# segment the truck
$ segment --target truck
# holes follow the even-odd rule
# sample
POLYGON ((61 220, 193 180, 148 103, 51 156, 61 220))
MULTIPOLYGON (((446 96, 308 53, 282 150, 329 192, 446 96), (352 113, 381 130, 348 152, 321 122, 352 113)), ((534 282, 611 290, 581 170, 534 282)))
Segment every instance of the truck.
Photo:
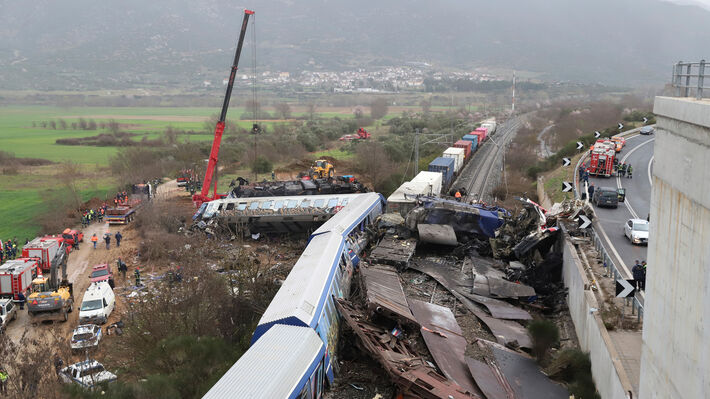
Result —
POLYGON ((60 237, 53 237, 50 236, 46 237, 38 237, 23 246, 22 251, 22 258, 32 258, 37 259, 39 266, 42 271, 49 272, 51 268, 51 261, 55 258, 62 247, 63 239, 57 239, 60 237))
POLYGON ((443 158, 453 158, 455 162, 454 163, 454 172, 458 174, 463 167, 465 162, 465 150, 461 148, 449 147, 443 153, 443 158))
POLYGON ((70 228, 66 228, 62 233, 62 237, 67 245, 72 247, 76 247, 78 242, 83 242, 84 235, 82 231, 70 228))
POLYGON ((39 272, 39 264, 37 258, 19 258, 5 262, 0 267, 0 297, 8 298, 18 302, 20 293, 26 296, 32 286, 32 282, 39 272))
POLYGON ((371 138, 371 134, 364 129, 365 128, 360 127, 357 132, 356 134, 349 134, 341 136, 339 140, 342 141, 365 140, 371 138))
POLYGON ((590 163, 589 174, 594 175, 608 177, 612 176, 614 171, 614 160, 616 153, 616 144, 609 140, 600 141, 595 143, 591 150, 590 157, 590 163))
POLYGON ((53 259, 48 277, 45 275, 38 275, 32 282, 32 293, 27 297, 28 313, 33 324, 43 321, 50 320, 54 321, 58 320, 65 321, 68 319, 68 313, 72 312, 74 303, 73 290, 73 284, 68 281, 67 274, 67 256, 62 243, 62 246, 58 252, 59 256, 53 259), (57 273, 61 270, 61 280, 57 273))
POLYGON ((130 223, 134 219, 135 215, 135 209, 130 206, 116 206, 118 207, 107 208, 105 216, 107 222, 111 225, 117 225, 115 224, 124 225, 130 223))

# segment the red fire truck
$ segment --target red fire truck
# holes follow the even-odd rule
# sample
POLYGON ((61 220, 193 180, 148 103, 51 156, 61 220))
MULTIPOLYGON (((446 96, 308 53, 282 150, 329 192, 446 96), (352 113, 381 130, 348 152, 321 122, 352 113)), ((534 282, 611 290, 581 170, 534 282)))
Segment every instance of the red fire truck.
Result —
POLYGON ((18 258, 7 262, 0 266, 0 297, 9 298, 15 300, 19 300, 18 295, 21 291, 25 296, 29 295, 28 290, 30 289, 33 279, 37 276, 39 267, 37 258, 18 258))
POLYGON ((590 160, 590 168, 589 173, 592 175, 611 177, 613 173, 614 165, 614 159, 616 152, 616 144, 609 140, 598 140, 591 149, 590 160))

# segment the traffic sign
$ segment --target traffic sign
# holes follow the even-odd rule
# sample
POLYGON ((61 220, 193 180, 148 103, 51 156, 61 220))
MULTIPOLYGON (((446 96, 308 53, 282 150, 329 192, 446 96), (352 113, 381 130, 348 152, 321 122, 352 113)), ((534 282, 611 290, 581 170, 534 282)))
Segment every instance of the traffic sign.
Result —
POLYGON ((568 192, 572 191, 573 187, 571 183, 564 181, 562 183, 562 192, 568 192))
POLYGON ((563 158, 562 161, 563 161, 562 165, 565 166, 569 166, 571 162, 569 158, 563 158))
POLYGON ((618 126, 619 130, 622 130, 624 126, 622 123, 618 123, 618 126))
POLYGON ((577 144, 577 148, 575 149, 579 150, 583 148, 584 147, 583 143, 578 141, 577 144))
POLYGON ((648 120, 645 116, 643 119, 643 123, 646 124, 648 120))
POLYGON ((584 229, 590 226, 591 224, 591 220, 589 219, 584 215, 580 214, 580 219, 582 223, 581 223, 579 227, 580 229, 584 229))
POLYGON ((624 280, 626 279, 617 279, 616 282, 616 297, 620 298, 624 298, 636 295, 635 294, 634 280, 632 279, 624 280))
POLYGON ((595 138, 599 138, 601 135, 602 134, 598 131, 594 131, 596 132, 594 134, 595 138))

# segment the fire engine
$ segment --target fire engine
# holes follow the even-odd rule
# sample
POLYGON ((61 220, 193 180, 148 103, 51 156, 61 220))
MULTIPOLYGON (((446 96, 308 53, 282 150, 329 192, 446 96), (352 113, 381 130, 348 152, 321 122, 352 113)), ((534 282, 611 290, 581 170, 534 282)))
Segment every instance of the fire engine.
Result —
POLYGON ((615 143, 609 140, 598 140, 592 148, 590 156, 590 168, 589 173, 592 175, 611 177, 613 173, 614 165, 614 159, 616 152, 616 147, 615 143))

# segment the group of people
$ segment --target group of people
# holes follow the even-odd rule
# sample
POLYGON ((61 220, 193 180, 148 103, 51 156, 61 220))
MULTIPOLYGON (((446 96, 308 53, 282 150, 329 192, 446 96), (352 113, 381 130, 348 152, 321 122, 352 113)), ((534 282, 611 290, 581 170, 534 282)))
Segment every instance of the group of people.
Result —
POLYGON ((116 207, 120 205, 126 204, 128 200, 128 195, 125 190, 117 193, 114 199, 114 204, 116 207))
MULTIPOLYGON (((107 251, 110 247, 112 234, 108 231, 106 231, 103 236, 103 240, 105 243, 107 251)), ((115 239, 117 248, 120 247, 120 244, 123 237, 119 230, 113 236, 115 239)), ((96 249, 98 244, 99 238, 95 232, 91 237, 90 240, 93 244, 93 248, 96 249)))
POLYGON ((632 269, 632 274, 634 281, 634 288, 640 291, 645 291, 645 285, 647 265, 646 261, 644 260, 640 262, 637 259, 632 269))
POLYGON ((8 260, 15 259, 18 254, 18 244, 16 236, 13 240, 8 239, 7 241, 0 240, 0 264, 8 260))
POLYGON ((632 178, 633 169, 631 164, 628 164, 624 162, 620 162, 622 163, 615 163, 615 170, 617 174, 617 176, 623 177, 632 178))
POLYGON ((93 209, 85 210, 82 215, 81 219, 81 223, 82 227, 86 227, 92 223, 92 222, 97 221, 102 222, 107 208, 106 204, 105 204, 95 210, 93 209))

